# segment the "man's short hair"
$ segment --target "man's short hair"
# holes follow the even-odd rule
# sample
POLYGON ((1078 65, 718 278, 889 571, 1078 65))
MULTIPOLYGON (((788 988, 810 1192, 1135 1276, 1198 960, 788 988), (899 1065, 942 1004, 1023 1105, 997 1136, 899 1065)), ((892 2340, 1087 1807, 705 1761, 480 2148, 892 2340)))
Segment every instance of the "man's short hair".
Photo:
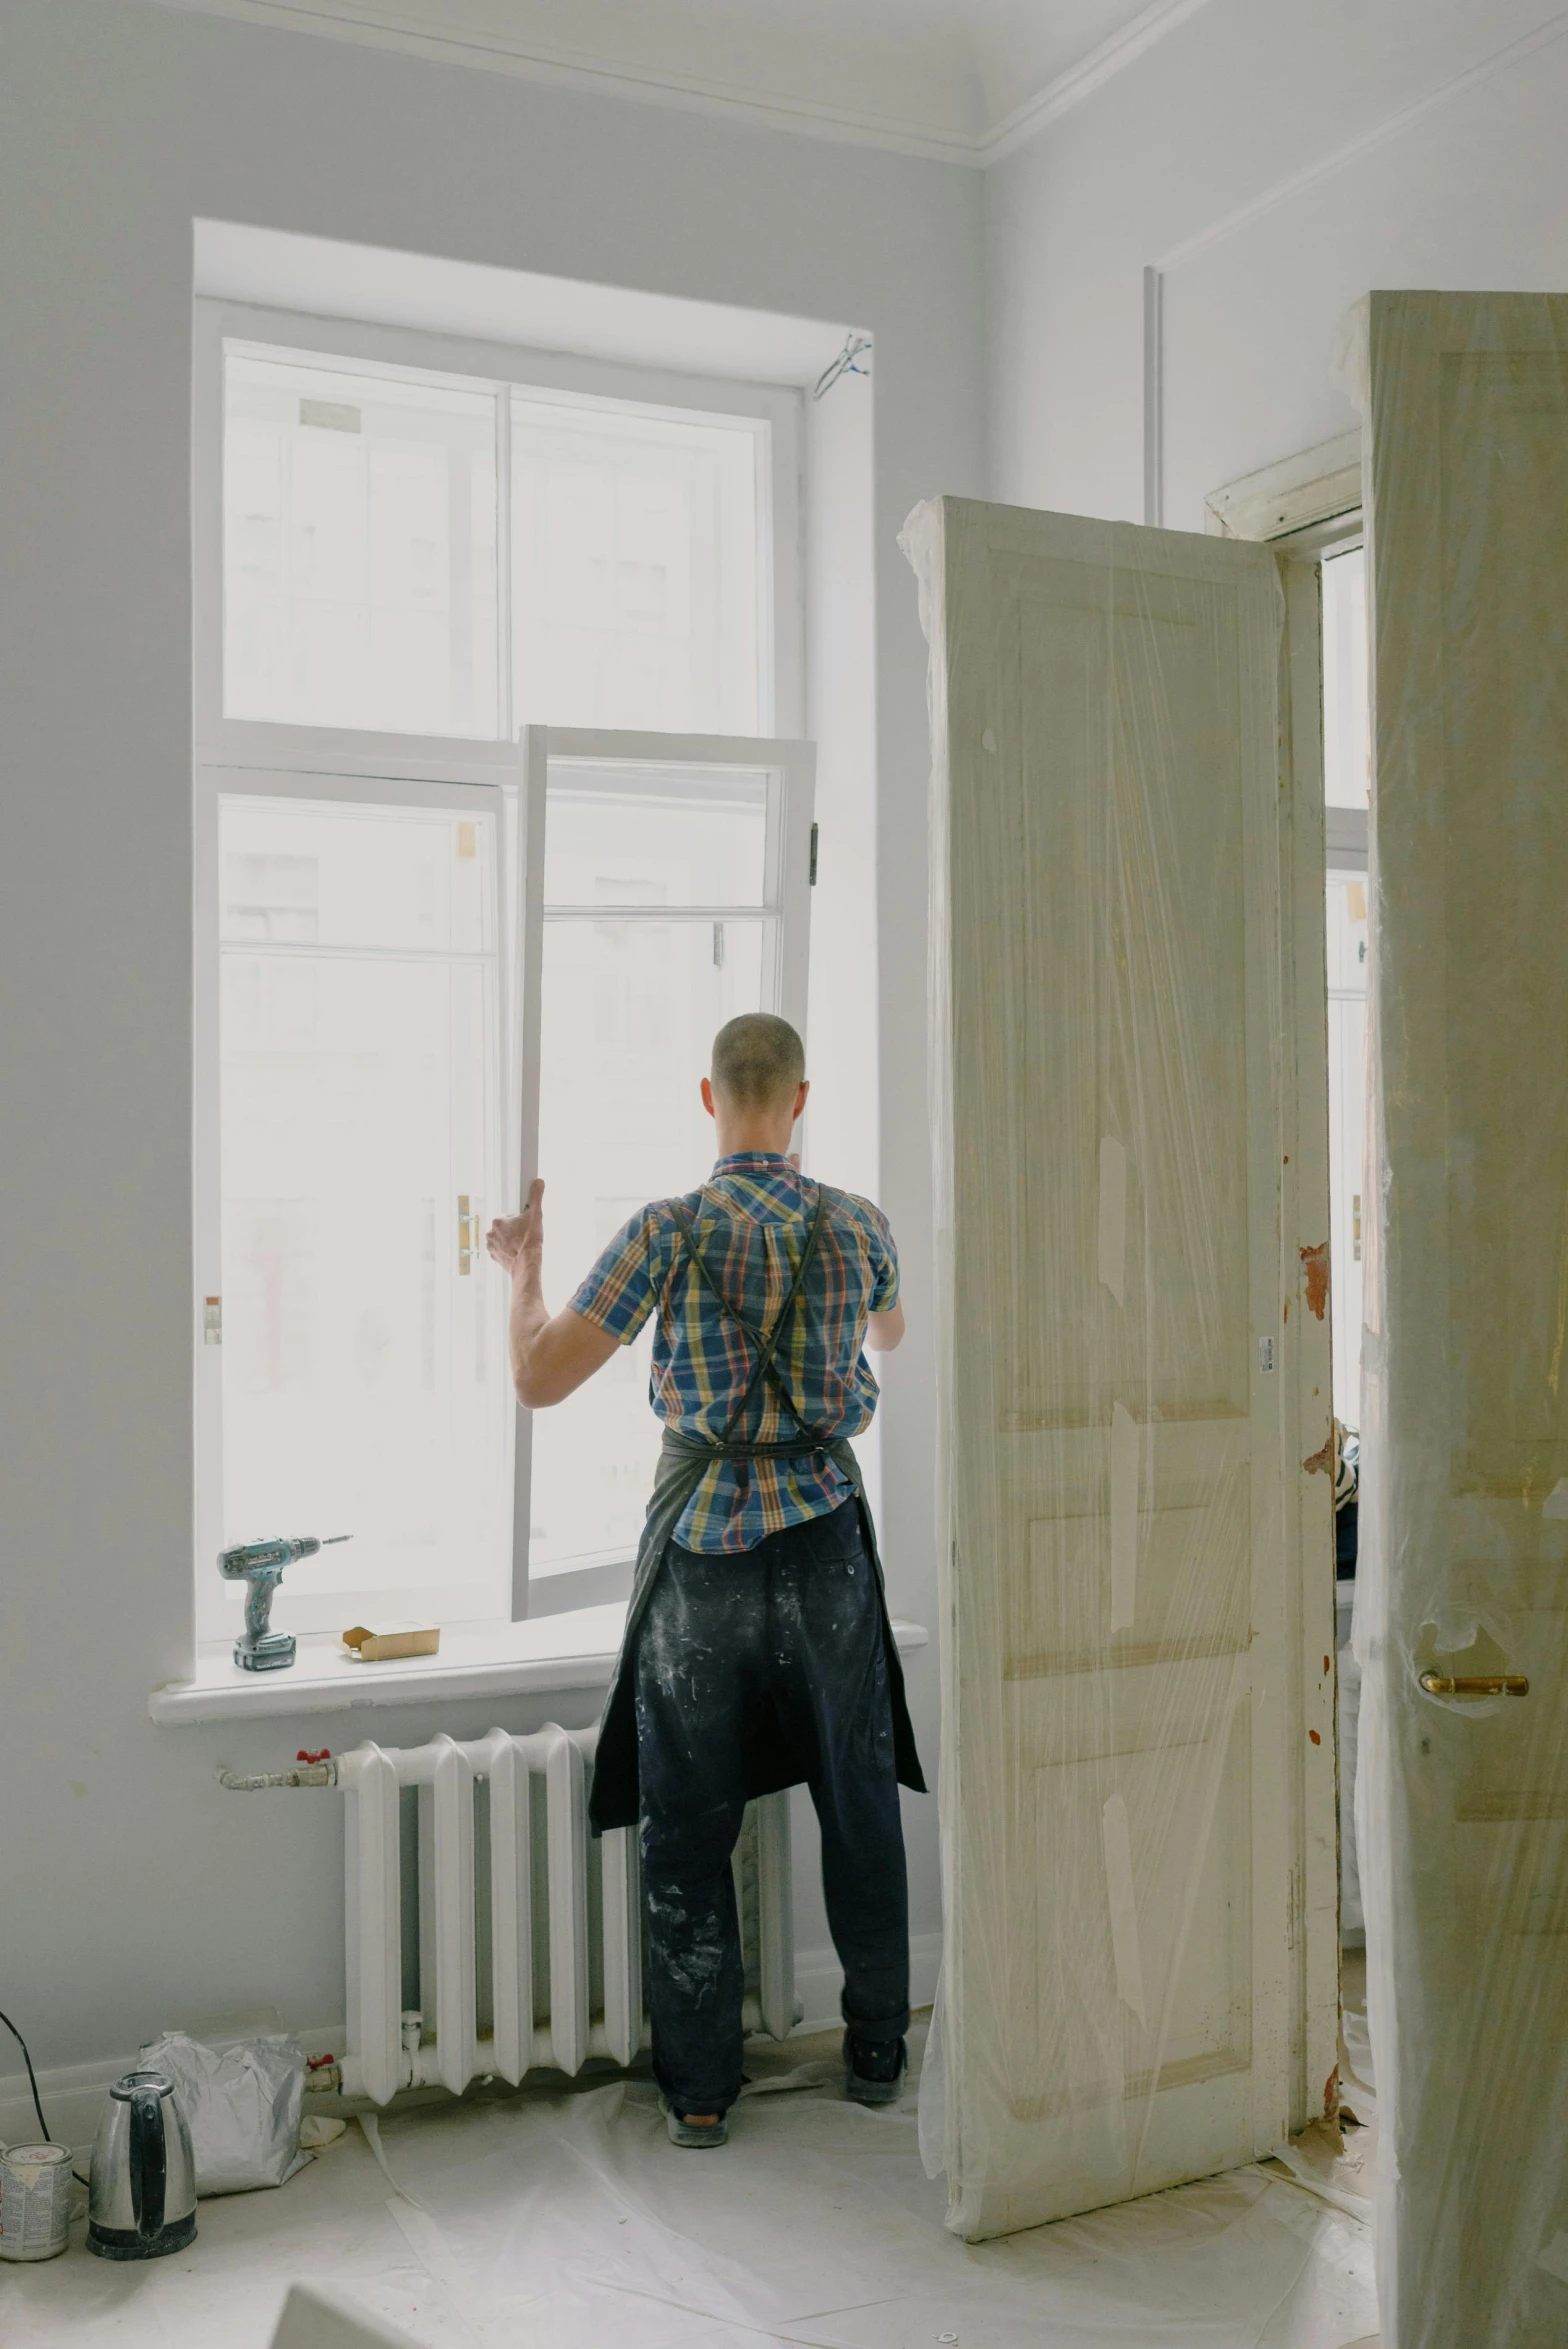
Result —
POLYGON ((714 1091, 737 1105, 756 1108, 792 1095, 804 1078, 805 1058, 801 1037, 789 1022, 772 1014, 750 1013, 733 1018, 717 1034, 712 1049, 711 1080, 714 1091))

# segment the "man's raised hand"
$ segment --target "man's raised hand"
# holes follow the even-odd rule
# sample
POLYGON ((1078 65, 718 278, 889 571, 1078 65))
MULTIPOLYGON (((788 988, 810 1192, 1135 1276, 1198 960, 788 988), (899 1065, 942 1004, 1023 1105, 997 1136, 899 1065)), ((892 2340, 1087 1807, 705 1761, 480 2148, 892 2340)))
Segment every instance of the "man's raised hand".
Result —
POLYGON ((492 1222, 486 1237, 487 1250, 492 1260, 510 1274, 516 1269, 520 1259, 524 1268, 537 1274, 542 1260, 542 1202, 545 1184, 538 1177, 530 1184, 527 1208, 515 1218, 499 1218, 492 1222))

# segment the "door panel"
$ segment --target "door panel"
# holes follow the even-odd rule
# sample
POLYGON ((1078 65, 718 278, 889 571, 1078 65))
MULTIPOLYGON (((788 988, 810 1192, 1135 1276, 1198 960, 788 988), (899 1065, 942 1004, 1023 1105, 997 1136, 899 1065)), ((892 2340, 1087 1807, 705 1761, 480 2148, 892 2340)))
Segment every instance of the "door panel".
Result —
POLYGON ((1399 2190, 1383 2216, 1381 2274, 1387 2349, 1541 2349, 1568 2339, 1568 1485, 1568 1398, 1563 1379, 1568 1303, 1568 298, 1389 294, 1370 298, 1367 455, 1374 675, 1374 1100, 1382 1103, 1380 1212, 1367 1295, 1369 1372, 1357 1642, 1365 1669, 1360 1797, 1374 2042, 1399 2190), (1528 1697, 1437 1696, 1421 1688, 1423 1670, 1454 1678, 1513 1673, 1529 1680, 1528 1697))
MULTIPOLYGON (((1329 1514, 1306 1469, 1328 1431, 1327 1332, 1300 1309, 1300 1172, 1286 1180, 1303 1066, 1323 1117, 1321 930, 1307 944, 1319 991, 1317 1046, 1298 1037, 1289 779, 1281 770, 1282 593, 1266 549, 945 500, 910 525, 933 647, 933 827, 942 1417, 938 1504, 947 1552, 943 1827, 948 1899, 945 2138, 954 2228, 976 2238, 1123 2198, 1251 2158, 1320 2109, 1332 2059, 1332 1948, 1307 2013, 1305 1828, 1332 1843, 1332 1748, 1306 1718, 1331 1683, 1329 1514), (1303 1673, 1302 1543, 1315 1532, 1319 1581, 1312 1674, 1303 1673), (1297 1417, 1304 1369, 1317 1381, 1304 1438, 1297 1417)), ((1311 1197, 1313 1245, 1326 1233, 1326 1199, 1311 1197)))

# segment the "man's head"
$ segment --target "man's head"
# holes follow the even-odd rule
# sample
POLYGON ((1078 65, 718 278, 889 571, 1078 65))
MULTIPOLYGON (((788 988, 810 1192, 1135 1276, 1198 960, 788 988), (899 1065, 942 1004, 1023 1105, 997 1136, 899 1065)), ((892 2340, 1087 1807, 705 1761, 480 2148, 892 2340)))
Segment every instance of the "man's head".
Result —
POLYGON ((793 1126, 803 1110, 808 1089, 804 1076, 804 1049, 798 1032, 786 1021, 772 1014, 749 1012, 729 1021, 714 1039, 710 1077, 702 1081, 703 1102, 718 1123, 721 1149, 759 1148, 786 1151, 793 1126))

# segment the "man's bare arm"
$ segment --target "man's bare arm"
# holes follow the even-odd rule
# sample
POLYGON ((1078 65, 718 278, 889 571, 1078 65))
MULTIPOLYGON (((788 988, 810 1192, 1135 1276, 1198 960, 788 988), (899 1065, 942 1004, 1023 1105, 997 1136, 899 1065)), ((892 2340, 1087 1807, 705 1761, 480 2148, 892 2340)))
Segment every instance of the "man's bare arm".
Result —
POLYGON ((896 1349, 905 1335, 905 1318, 901 1302, 895 1304, 885 1312, 869 1314, 866 1342, 871 1351, 886 1354, 896 1349))
POLYGON ((618 1340, 568 1308, 551 1317, 542 1295, 542 1180, 533 1181, 527 1208, 520 1217, 495 1220, 486 1237, 490 1257, 512 1276, 512 1298, 509 1322, 509 1345, 514 1384, 519 1402, 532 1410, 562 1402, 618 1351, 618 1340))

